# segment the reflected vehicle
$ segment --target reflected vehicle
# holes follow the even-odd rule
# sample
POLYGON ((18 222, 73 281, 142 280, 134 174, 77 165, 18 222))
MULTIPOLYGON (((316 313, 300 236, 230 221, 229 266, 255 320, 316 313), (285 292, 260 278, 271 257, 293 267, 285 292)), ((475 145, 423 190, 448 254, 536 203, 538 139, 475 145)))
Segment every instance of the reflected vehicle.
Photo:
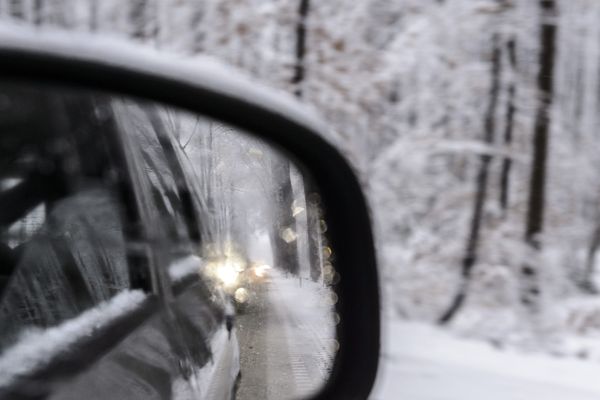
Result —
POLYGON ((214 284, 220 287, 228 296, 238 313, 243 312, 256 300, 258 290, 260 290, 260 285, 268 284, 270 271, 272 267, 264 262, 250 261, 239 252, 235 250, 236 246, 228 242, 225 246, 226 250, 220 255, 211 254, 207 257, 207 261, 203 273, 207 278, 212 280, 214 284))

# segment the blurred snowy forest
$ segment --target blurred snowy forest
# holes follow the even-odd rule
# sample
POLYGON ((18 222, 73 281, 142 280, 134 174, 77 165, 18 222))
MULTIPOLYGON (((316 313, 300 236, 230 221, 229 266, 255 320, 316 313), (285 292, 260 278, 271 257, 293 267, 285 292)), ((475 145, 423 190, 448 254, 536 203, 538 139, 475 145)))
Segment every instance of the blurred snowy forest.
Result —
POLYGON ((128 0, 0 0, 0 18, 49 29, 66 29, 121 37, 163 50, 188 55, 207 54, 229 62, 268 85, 289 92, 317 110, 333 128, 364 183, 375 219, 385 304, 389 313, 398 317, 444 325, 465 336, 487 340, 500 347, 513 346, 600 361, 600 275, 597 252, 600 245, 600 27, 600 2, 593 0, 279 0, 128 0))

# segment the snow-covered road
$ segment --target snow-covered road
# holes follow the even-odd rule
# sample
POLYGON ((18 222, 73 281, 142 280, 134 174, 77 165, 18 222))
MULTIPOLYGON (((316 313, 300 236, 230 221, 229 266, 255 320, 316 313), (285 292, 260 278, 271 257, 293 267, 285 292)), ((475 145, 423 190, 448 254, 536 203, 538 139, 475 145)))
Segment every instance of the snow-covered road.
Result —
POLYGON ((262 285, 253 300, 254 304, 238 317, 237 322, 240 347, 242 378, 238 399, 280 399, 303 398, 320 387, 328 375, 334 352, 334 329, 330 298, 327 297, 330 292, 319 284, 305 280, 300 281, 297 277, 286 278, 274 272, 270 283, 262 285))
POLYGON ((425 400, 508 400, 530 400, 534 399, 555 400, 585 400, 600 399, 600 364, 576 359, 564 359, 536 354, 524 354, 509 350, 498 350, 487 344, 458 338, 437 328, 416 323, 394 321, 385 325, 384 344, 377 385, 370 398, 383 400, 402 399, 425 400))

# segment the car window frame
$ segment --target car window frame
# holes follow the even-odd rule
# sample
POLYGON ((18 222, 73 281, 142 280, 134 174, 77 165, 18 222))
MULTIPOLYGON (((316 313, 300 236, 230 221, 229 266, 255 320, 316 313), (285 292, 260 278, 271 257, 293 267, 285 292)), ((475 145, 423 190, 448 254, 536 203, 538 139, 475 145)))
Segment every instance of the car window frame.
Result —
MULTIPOLYGON (((136 179, 149 179, 149 177, 134 176, 145 173, 143 169, 135 171, 128 154, 136 144, 129 140, 130 135, 122 130, 111 115, 109 125, 105 132, 112 163, 104 167, 114 169, 117 175, 115 186, 118 199, 124 211, 122 216, 124 228, 123 234, 126 245, 126 261, 130 279, 128 290, 142 290, 146 296, 136 309, 129 313, 109 321, 90 335, 85 336, 73 343, 68 352, 58 354, 43 365, 34 367, 11 384, 0 389, 0 398, 29 399, 27 388, 31 381, 43 382, 41 390, 47 390, 47 396, 55 389, 55 383, 62 381, 67 376, 71 377, 85 370, 110 351, 129 334, 142 325, 158 312, 169 306, 167 301, 182 294, 187 288, 198 282, 197 276, 188 276, 176 281, 170 279, 168 273, 168 265, 159 266, 166 273, 161 276, 152 278, 151 265, 163 258, 158 256, 157 250, 150 245, 149 240, 154 232, 154 225, 140 207, 139 197, 141 193, 136 179)), ((168 141, 164 138, 159 142, 162 149, 168 141)), ((176 177, 182 182, 188 187, 183 177, 176 177)), ((176 173, 169 164, 170 171, 175 177, 176 173)), ((43 86, 51 91, 52 85, 43 86)), ((92 94, 80 92, 83 96, 92 94)), ((66 319, 65 322, 77 317, 66 319)))

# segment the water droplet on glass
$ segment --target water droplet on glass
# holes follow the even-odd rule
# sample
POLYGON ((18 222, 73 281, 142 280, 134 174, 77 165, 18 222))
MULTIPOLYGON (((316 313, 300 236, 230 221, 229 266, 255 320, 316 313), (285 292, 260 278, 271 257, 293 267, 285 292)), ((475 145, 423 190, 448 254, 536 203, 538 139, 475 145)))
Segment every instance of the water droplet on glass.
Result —
POLYGON ((340 345, 338 341, 334 339, 333 338, 330 342, 330 346, 333 352, 335 352, 339 351, 340 345))
POLYGON ((335 305, 338 301, 339 298, 335 292, 332 292, 329 297, 329 302, 331 305, 335 305))
POLYGON ((341 319, 340 315, 337 312, 333 314, 333 316, 334 324, 337 325, 340 323, 341 319))
POLYGON ((294 242, 297 238, 297 234, 294 231, 294 230, 288 227, 281 232, 281 237, 286 243, 290 243, 294 242))
POLYGON ((295 217, 300 214, 305 210, 303 207, 302 207, 297 206, 292 208, 292 215, 295 217))
POLYGON ((325 234, 323 233, 327 232, 327 225, 325 221, 326 220, 321 219, 319 222, 319 230, 321 234, 325 234))
POLYGON ((323 250, 323 256, 325 259, 329 259, 332 255, 332 249, 328 246, 324 246, 322 252, 323 250))

